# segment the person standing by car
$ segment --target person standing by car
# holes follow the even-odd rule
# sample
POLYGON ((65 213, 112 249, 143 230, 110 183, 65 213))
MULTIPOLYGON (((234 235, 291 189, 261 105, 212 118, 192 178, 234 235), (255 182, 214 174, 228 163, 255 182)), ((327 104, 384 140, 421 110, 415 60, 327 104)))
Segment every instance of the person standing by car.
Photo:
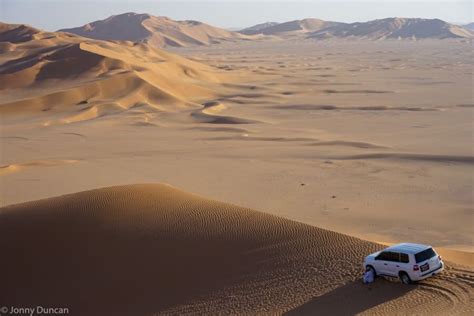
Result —
POLYGON ((364 273, 363 280, 364 284, 368 284, 374 282, 374 278, 375 278, 373 271, 373 270, 368 267, 367 267, 364 273))

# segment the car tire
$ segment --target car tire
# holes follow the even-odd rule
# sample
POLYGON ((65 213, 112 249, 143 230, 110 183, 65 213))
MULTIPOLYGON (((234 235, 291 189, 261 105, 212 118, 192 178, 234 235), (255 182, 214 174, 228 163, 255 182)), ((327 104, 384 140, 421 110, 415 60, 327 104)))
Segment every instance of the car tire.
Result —
POLYGON ((377 276, 376 270, 375 270, 373 266, 369 265, 365 268, 368 269, 370 269, 372 271, 374 278, 374 280, 377 276))
POLYGON ((407 285, 412 284, 412 281, 408 274, 405 272, 400 272, 399 274, 399 278, 402 283, 407 285))

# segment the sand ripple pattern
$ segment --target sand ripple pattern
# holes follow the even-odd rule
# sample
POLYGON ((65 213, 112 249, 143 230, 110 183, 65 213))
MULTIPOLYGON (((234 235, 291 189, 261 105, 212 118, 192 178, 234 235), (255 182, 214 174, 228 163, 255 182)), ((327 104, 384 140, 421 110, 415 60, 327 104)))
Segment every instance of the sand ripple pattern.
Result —
MULTIPOLYGON (((100 189, 6 207, 0 209, 0 249, 2 256, 0 303, 8 305, 39 305, 68 306, 73 314, 86 315, 222 314, 271 314, 289 311, 294 314, 315 314, 317 310, 324 310, 325 297, 350 300, 352 294, 367 296, 378 292, 377 306, 366 300, 366 304, 353 306, 352 312, 383 313, 389 311, 407 311, 415 308, 423 313, 432 307, 439 311, 457 312, 460 306, 467 312, 472 308, 472 287, 473 273, 469 270, 450 269, 446 274, 416 287, 407 287, 400 284, 381 281, 376 283, 377 291, 371 291, 360 283, 361 261, 366 254, 382 247, 377 244, 229 204, 217 202, 180 191, 170 186, 149 184, 122 186, 100 189)), ((350 305, 332 304, 334 314, 350 305)))

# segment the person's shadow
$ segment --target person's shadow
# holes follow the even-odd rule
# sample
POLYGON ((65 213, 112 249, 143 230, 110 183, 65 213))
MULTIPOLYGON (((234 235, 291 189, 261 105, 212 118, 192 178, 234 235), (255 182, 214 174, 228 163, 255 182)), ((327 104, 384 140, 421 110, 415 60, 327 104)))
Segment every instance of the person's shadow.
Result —
POLYGON ((335 290, 314 298, 302 305, 284 314, 287 315, 329 315, 333 316, 340 315, 353 315, 364 311, 383 303, 397 298, 404 295, 410 291, 416 288, 416 286, 410 285, 405 285, 401 283, 391 282, 384 279, 376 279, 374 283, 368 284, 363 284, 362 281, 355 281, 335 289, 335 290))

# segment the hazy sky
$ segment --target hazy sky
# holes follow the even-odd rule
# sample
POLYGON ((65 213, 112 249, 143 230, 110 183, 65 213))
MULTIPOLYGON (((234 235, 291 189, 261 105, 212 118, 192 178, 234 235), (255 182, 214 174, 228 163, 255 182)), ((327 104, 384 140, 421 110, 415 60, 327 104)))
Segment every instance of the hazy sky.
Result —
POLYGON ((311 17, 327 20, 347 22, 364 21, 380 18, 397 16, 405 17, 439 18, 449 22, 462 23, 468 23, 474 21, 473 0, 420 0, 416 1, 400 0, 300 0, 293 1, 287 0, 272 1, 268 0, 222 0, 218 1, 202 0, 186 0, 182 1, 156 0, 0 0, 0 21, 11 23, 26 23, 42 29, 54 31, 61 28, 79 26, 89 22, 105 18, 111 15, 127 12, 147 13, 165 16, 179 20, 192 19, 223 27, 245 27, 268 21, 275 21, 280 22, 311 17))

